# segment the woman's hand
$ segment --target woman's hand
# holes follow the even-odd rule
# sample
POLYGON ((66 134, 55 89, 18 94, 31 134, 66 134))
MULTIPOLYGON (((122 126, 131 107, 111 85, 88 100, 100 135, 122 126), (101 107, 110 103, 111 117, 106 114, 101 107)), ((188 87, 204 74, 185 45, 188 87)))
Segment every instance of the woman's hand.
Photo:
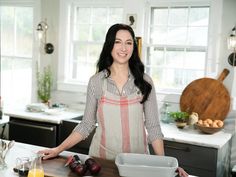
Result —
POLYGON ((42 154, 43 156, 43 160, 45 160, 56 157, 60 152, 57 147, 54 148, 46 149, 38 151, 38 154, 42 154))
POLYGON ((182 177, 188 177, 189 176, 187 172, 185 172, 183 168, 179 167, 178 166, 177 171, 179 176, 182 177))

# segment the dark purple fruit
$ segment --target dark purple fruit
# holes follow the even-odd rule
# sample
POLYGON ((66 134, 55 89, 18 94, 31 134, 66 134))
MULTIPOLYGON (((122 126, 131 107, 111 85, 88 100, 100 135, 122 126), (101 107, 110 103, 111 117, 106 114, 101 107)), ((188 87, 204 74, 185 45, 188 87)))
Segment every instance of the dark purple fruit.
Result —
POLYGON ((69 166, 72 171, 75 171, 75 169, 79 164, 80 163, 72 162, 74 163, 70 163, 69 166))
POLYGON ((95 163, 93 165, 89 167, 89 169, 92 175, 96 175, 100 172, 101 168, 101 166, 99 164, 95 163))
POLYGON ((101 168, 100 164, 97 163, 94 159, 90 158, 88 158, 85 162, 85 163, 87 166, 92 175, 96 175, 100 172, 101 168))
POLYGON ((80 164, 76 166, 74 170, 74 172, 78 174, 80 176, 84 176, 87 171, 87 168, 85 164, 80 164))
POLYGON ((87 166, 91 166, 93 164, 97 162, 93 159, 91 158, 88 158, 85 162, 85 163, 87 166))

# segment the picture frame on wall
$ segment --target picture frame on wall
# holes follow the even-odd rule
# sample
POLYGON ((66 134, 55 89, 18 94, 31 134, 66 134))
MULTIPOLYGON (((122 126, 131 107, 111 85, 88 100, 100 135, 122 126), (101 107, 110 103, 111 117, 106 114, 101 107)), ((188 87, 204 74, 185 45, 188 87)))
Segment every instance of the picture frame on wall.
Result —
POLYGON ((126 21, 126 23, 134 29, 136 28, 137 18, 137 14, 127 14, 126 21))

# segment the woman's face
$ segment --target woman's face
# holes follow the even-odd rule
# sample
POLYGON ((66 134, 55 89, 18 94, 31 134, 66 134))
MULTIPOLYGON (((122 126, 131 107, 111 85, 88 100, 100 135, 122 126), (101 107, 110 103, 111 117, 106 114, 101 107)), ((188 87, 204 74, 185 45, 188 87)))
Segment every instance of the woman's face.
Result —
POLYGON ((111 52, 112 58, 113 56, 113 63, 126 64, 127 64, 129 60, 132 55, 133 51, 133 44, 134 42, 130 33, 126 30, 120 30, 116 33, 116 37, 113 48, 111 52))

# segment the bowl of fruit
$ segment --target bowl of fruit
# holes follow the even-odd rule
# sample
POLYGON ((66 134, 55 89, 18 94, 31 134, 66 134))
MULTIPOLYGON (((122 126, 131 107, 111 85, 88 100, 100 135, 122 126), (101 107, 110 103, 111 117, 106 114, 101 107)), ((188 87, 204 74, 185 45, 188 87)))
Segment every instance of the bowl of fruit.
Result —
POLYGON ((203 119, 198 120, 198 121, 195 125, 195 127, 202 131, 203 132, 207 134, 213 134, 221 130, 222 128, 223 130, 224 122, 221 120, 217 120, 216 118, 216 120, 208 118, 209 119, 201 120, 203 119))
POLYGON ((83 162, 78 155, 72 155, 68 157, 65 166, 69 166, 70 169, 79 176, 89 176, 98 175, 101 169, 101 165, 97 163, 94 159, 90 157, 88 158, 83 162))

